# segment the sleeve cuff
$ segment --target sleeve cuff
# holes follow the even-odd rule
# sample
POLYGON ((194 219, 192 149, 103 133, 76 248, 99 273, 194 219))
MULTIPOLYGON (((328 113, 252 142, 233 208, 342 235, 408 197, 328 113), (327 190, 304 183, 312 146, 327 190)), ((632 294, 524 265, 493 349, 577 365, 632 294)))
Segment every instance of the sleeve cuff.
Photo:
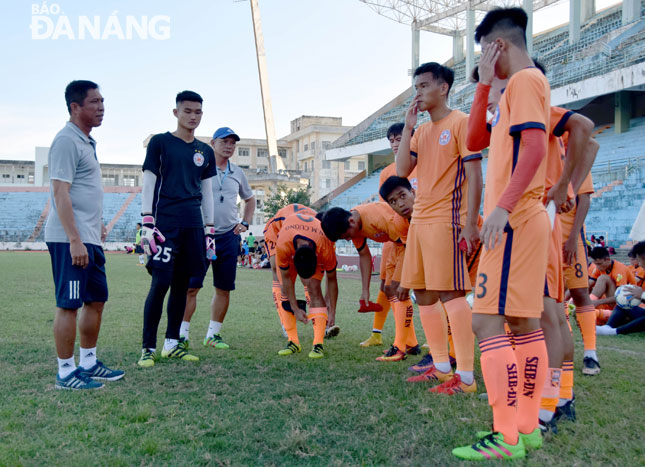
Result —
POLYGON ((418 157, 417 152, 411 151, 410 150, 410 155, 413 157, 417 158, 418 157))
POLYGON ((529 129, 539 129, 543 131, 546 131, 544 123, 539 122, 527 122, 520 124, 511 126, 508 133, 512 136, 516 136, 523 131, 529 129))
POLYGON ((473 160, 481 160, 482 158, 482 154, 480 153, 476 153, 478 154, 473 154, 463 158, 463 162, 467 162, 473 160))
POLYGON ((553 135, 557 137, 559 137, 563 135, 565 131, 565 126, 569 119, 574 113, 573 111, 569 111, 564 114, 555 127, 553 131, 553 135))

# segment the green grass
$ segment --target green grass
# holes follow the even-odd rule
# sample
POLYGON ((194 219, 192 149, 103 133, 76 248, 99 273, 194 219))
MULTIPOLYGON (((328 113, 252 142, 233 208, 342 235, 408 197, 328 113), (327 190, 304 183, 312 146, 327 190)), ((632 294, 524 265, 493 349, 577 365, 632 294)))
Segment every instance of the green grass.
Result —
MULTIPOLYGON (((107 267, 110 292, 99 342, 99 357, 109 365, 127 371, 124 380, 107 384, 104 390, 85 393, 54 390, 56 363, 52 332, 54 301, 49 255, 32 251, 0 254, 0 374, 0 465, 170 465, 175 464, 262 465, 457 465, 450 452, 453 447, 472 442, 475 431, 491 426, 491 414, 487 403, 476 397, 440 397, 429 394, 424 387, 405 384, 409 362, 386 364, 374 362, 381 348, 360 349, 357 343, 369 336, 372 316, 355 313, 360 287, 358 280, 341 279, 338 318, 342 334, 327 343, 327 358, 313 362, 307 357, 312 335, 311 327, 300 326, 303 353, 288 358, 275 355, 284 345, 270 292, 270 272, 238 270, 237 290, 232 295, 231 306, 223 331, 231 350, 205 349, 201 344, 209 319, 210 285, 198 296, 198 308, 190 331, 200 363, 160 362, 151 370, 135 366, 140 353, 143 302, 150 282, 145 269, 138 266, 136 256, 109 254, 107 267)), ((598 337, 598 348, 603 370, 599 377, 583 377, 580 372, 580 339, 576 330, 576 386, 578 423, 560 424, 560 434, 548 440, 543 449, 529 454, 526 465, 645 465, 645 447, 642 436, 645 419, 645 371, 642 336, 598 337)), ((384 334, 387 343, 393 338, 393 323, 390 315, 384 334)), ((165 315, 160 326, 160 343, 165 329, 165 315)))

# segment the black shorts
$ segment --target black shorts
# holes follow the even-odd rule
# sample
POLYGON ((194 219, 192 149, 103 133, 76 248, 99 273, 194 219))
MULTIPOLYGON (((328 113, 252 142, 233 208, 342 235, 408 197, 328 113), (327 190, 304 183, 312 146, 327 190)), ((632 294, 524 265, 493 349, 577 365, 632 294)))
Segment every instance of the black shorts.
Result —
POLYGON ((158 227, 160 231, 165 237, 165 242, 156 245, 158 249, 156 253, 148 257, 146 266, 149 272, 153 269, 161 269, 173 271, 182 271, 190 277, 195 276, 203 275, 207 269, 208 265, 206 257, 206 250, 204 232, 203 227, 176 227, 166 228, 158 227))
POLYGON ((51 259, 57 307, 67 309, 77 309, 82 307, 84 303, 98 302, 105 303, 108 298, 108 289, 105 270, 105 257, 102 247, 91 244, 85 244, 88 254, 89 262, 86 268, 72 265, 69 243, 48 242, 47 246, 49 250, 51 259))
MULTIPOLYGON (((235 282, 237 267, 237 260, 240 253, 240 235, 236 235, 232 229, 230 232, 215 236, 216 246, 216 253, 217 259, 212 261, 213 279, 213 283, 214 287, 221 290, 230 291, 235 290, 235 282)), ((191 277, 189 283, 189 288, 203 288, 203 280, 206 274, 206 270, 203 274, 191 277)))

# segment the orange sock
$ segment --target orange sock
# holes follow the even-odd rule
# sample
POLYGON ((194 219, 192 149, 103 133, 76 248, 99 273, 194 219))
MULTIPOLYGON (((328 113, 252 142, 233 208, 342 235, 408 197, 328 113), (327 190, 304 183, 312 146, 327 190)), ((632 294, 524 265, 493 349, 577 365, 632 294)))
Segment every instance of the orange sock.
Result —
POLYGON ((326 327, 327 321, 327 307, 318 307, 316 308, 310 308, 307 318, 313 321, 314 336, 313 341, 313 345, 319 344, 323 343, 326 327))
POLYGON ((455 357, 457 361, 457 372, 467 372, 472 373, 474 365, 474 334, 472 331, 472 311, 464 296, 449 301, 444 304, 451 328, 455 350, 455 357))
POLYGON ((488 400, 493 412, 493 431, 502 433, 506 442, 513 445, 518 443, 517 410, 517 396, 519 380, 518 367, 515 354, 506 333, 481 340, 479 346, 481 353, 481 365, 482 373, 488 395, 488 400))
POLYGON ((525 434, 532 433, 538 425, 538 421, 542 390, 547 376, 548 362, 547 350, 542 329, 539 329, 523 335, 515 335, 515 353, 518 365, 519 379, 517 415, 518 431, 525 434))
POLYGON ((280 310, 281 306, 281 287, 279 281, 272 281, 272 295, 281 324, 284 326, 284 324, 282 321, 282 314, 280 310))
POLYGON ((569 400, 573 399, 574 371, 574 362, 570 360, 568 361, 564 361, 562 365, 562 370, 560 384, 560 391, 559 396, 560 400, 569 400))
POLYGON ((515 347, 515 337, 513 333, 511 331, 509 326, 507 322, 504 323, 504 328, 506 333, 509 337, 509 340, 514 350, 515 347))
POLYGON ((584 350, 596 350, 596 313, 593 305, 588 305, 586 306, 581 306, 576 308, 576 318, 582 335, 584 350))
POLYGON ((440 300, 432 305, 419 305, 419 312, 422 325, 435 365, 441 371, 449 373, 450 369, 447 339, 447 323, 446 314, 440 300), (441 368, 436 364, 444 364, 441 368))
MULTIPOLYGON (((285 311, 280 303, 278 311, 281 316, 281 321, 287 333, 289 340, 300 346, 300 343, 297 331, 297 322, 294 313, 285 311)), ((286 301, 287 297, 281 296, 281 301, 286 301)))
POLYGON ((413 320, 414 310, 412 302, 409 298, 408 300, 401 302, 406 308, 406 326, 408 326, 406 346, 409 347, 413 347, 418 346, 418 342, 414 325, 414 318, 413 320))
POLYGON ((448 337, 449 357, 455 358, 456 360, 456 357, 453 339, 451 326, 450 325, 450 321, 448 321, 447 330, 448 337))
POLYGON ((556 408, 559 398, 560 391, 561 369, 559 368, 548 368, 547 373, 547 377, 545 378, 540 405, 539 416, 540 419, 546 421, 550 421, 555 413, 556 408))
POLYGON ((405 352, 409 339, 408 337, 412 320, 412 312, 413 314, 412 302, 409 300, 402 302, 395 298, 392 302, 392 307, 394 314, 396 330, 395 333, 394 345, 401 351, 405 352))
POLYGON ((387 296, 383 291, 379 291, 376 303, 382 306, 382 311, 374 313, 373 326, 373 331, 381 332, 383 328, 386 321, 387 316, 390 309, 390 303, 387 296))

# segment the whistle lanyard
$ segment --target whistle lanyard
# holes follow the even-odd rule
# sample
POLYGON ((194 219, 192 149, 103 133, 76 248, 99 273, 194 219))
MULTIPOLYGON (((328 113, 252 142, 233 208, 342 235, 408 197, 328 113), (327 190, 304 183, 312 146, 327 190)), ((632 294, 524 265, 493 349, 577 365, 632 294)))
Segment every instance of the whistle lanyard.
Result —
POLYGON ((223 203, 224 199, 223 192, 222 192, 224 181, 225 181, 227 176, 232 172, 230 169, 230 162, 227 161, 227 166, 225 170, 221 172, 221 169, 218 169, 219 190, 220 190, 220 203, 223 203))

